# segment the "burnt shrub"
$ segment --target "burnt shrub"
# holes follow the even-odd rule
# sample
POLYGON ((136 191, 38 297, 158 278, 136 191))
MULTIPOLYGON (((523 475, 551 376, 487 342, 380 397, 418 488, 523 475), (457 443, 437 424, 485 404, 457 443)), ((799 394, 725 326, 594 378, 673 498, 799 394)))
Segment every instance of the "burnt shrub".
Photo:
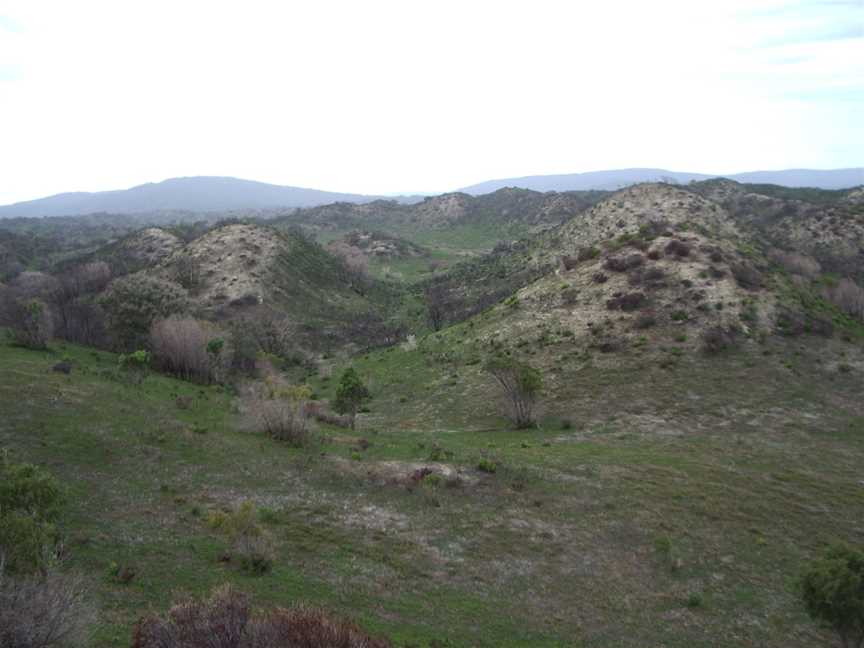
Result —
POLYGON ((672 239, 667 244, 664 249, 666 255, 676 258, 682 258, 687 257, 691 254, 691 249, 690 245, 678 239, 672 239))
POLYGON ((606 305, 608 310, 621 310, 627 312, 639 309, 646 303, 646 298, 644 294, 640 292, 633 292, 614 297, 607 301, 606 305))
POLYGON ((812 315, 808 319, 807 326, 808 332, 828 338, 832 337, 834 332, 834 325, 830 318, 818 315, 812 315))
POLYGON ((707 329, 702 333, 702 347, 705 352, 709 354, 715 354, 731 348, 734 344, 735 339, 734 332, 719 326, 715 326, 707 329))
POLYGON ((246 596, 226 585, 215 590, 207 600, 190 599, 174 606, 163 616, 151 615, 140 619, 134 628, 132 648, 280 648, 292 646, 307 648, 392 648, 392 644, 385 639, 373 638, 353 623, 335 617, 320 609, 300 605, 254 612, 246 596))
POLYGON ((806 316, 801 311, 792 310, 788 308, 778 312, 776 320, 777 330, 781 335, 793 337, 801 335, 806 331, 806 316))
POLYGON ((743 288, 750 290, 757 290, 762 286, 763 280, 762 274, 754 267, 746 263, 735 263, 730 265, 731 272, 737 283, 743 288))
POLYGON ((644 257, 640 254, 632 254, 628 255, 612 256, 608 257, 604 265, 605 268, 611 271, 618 272, 624 272, 640 266, 644 263, 644 257))
POLYGON ((564 255, 560 257, 560 261, 561 265, 565 271, 569 271, 573 269, 578 265, 579 261, 577 258, 569 255, 564 255))
POLYGON ((656 314, 652 311, 649 311, 642 313, 634 320, 633 327, 638 330, 642 330, 650 328, 657 324, 656 314))
POLYGON ((630 285, 643 285, 648 289, 656 289, 665 285, 666 274, 661 268, 654 266, 643 269, 638 269, 631 272, 628 276, 628 281, 630 285))
POLYGON ((847 277, 839 280, 836 285, 826 288, 823 295, 833 304, 845 313, 850 316, 858 319, 864 321, 864 289, 857 285, 855 281, 847 277))
POLYGON ((720 248, 716 245, 704 244, 706 245, 701 245, 699 249, 706 254, 712 262, 717 263, 722 262, 724 258, 723 254, 720 248))

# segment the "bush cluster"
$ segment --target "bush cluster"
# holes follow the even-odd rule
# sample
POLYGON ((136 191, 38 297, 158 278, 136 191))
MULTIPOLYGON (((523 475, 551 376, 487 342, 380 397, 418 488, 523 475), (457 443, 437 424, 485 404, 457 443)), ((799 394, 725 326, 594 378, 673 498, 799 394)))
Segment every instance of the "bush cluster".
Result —
POLYGON ((390 641, 371 637, 353 623, 336 618, 322 610, 301 605, 253 613, 247 597, 227 585, 215 590, 207 600, 188 600, 175 605, 164 617, 153 615, 140 619, 134 630, 132 648, 285 648, 289 647, 316 648, 391 648, 390 641))

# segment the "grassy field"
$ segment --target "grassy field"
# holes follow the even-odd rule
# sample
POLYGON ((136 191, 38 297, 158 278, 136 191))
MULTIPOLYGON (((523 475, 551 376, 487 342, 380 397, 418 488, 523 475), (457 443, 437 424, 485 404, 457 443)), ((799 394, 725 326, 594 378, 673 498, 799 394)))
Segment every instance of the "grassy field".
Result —
MULTIPOLYGON (((530 431, 509 431, 479 365, 457 361, 433 342, 372 353, 353 362, 375 394, 355 433, 323 426, 321 443, 300 451, 242 431, 231 393, 152 375, 139 387, 115 378, 113 355, 70 346, 47 353, 0 346, 0 442, 15 458, 44 465, 63 482, 69 495, 62 525, 68 540, 68 566, 89 577, 102 616, 94 647, 126 646, 134 619, 149 609, 162 610, 183 593, 200 593, 229 580, 266 605, 303 600, 327 606, 406 646, 801 647, 828 645, 829 637, 809 622, 797 600, 794 583, 803 563, 833 541, 864 543, 864 416, 861 348, 809 338, 799 345, 778 342, 712 359, 686 355, 673 367, 662 370, 651 356, 585 364, 561 347, 550 351, 562 357, 550 379, 543 425, 530 431), (273 572, 256 578, 219 559, 228 548, 225 538, 204 523, 208 511, 232 507, 246 498, 256 503, 279 548, 273 572), (137 576, 125 586, 110 578, 111 563, 133 568, 137 576), (49 371, 63 353, 76 363, 71 377, 49 371), (432 465, 447 477, 412 480, 413 471, 432 465), (177 396, 191 396, 192 408, 177 409, 177 396), (477 470, 480 461, 497 466, 494 474, 477 470)), ((322 397, 331 396, 343 360, 309 380, 322 397)))

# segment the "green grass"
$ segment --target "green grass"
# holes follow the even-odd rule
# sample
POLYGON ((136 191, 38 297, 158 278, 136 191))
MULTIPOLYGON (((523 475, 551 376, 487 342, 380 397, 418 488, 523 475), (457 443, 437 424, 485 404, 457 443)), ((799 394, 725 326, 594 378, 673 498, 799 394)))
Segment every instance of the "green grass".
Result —
MULTIPOLYGON (((832 541, 861 542, 864 501, 860 467, 864 452, 860 369, 848 374, 831 373, 815 360, 841 351, 831 345, 799 353, 795 372, 785 367, 792 349, 778 344, 770 358, 737 353, 709 360, 684 356, 674 370, 655 368, 648 359, 632 358, 604 367, 559 358, 540 428, 524 431, 509 430, 499 412, 494 391, 477 366, 445 353, 465 332, 457 327, 442 334, 443 344, 378 351, 353 361, 375 395, 356 432, 323 427, 324 442, 307 450, 293 450, 265 438, 239 431, 230 393, 151 375, 140 388, 113 378, 114 356, 72 346, 46 353, 0 346, 0 442, 18 458, 43 464, 67 486, 68 498, 62 526, 68 538, 69 568, 83 571, 91 581, 102 619, 94 647, 127 646, 133 619, 150 608, 163 610, 181 593, 202 593, 218 583, 232 581, 261 604, 286 604, 299 599, 330 607, 405 645, 486 646, 814 646, 829 640, 805 616, 792 586, 803 562, 832 541), (203 523, 207 511, 230 506, 249 498, 265 510, 260 519, 277 540, 274 572, 255 578, 218 559, 228 548, 224 537, 203 523), (408 481, 413 466, 429 464, 433 456, 463 473, 461 486, 440 480, 408 481), (137 577, 126 586, 106 575, 111 562, 134 567, 137 577), (76 362, 69 377, 48 371, 64 352, 76 362), (188 411, 175 407, 178 394, 195 397, 188 411), (494 474, 476 470, 482 458, 497 463, 494 474), (371 442, 366 451, 357 449, 359 436, 371 442)), ((318 393, 329 396, 343 364, 337 364, 332 378, 309 380, 318 393)), ((847 359, 857 363, 860 348, 844 346, 847 359)))

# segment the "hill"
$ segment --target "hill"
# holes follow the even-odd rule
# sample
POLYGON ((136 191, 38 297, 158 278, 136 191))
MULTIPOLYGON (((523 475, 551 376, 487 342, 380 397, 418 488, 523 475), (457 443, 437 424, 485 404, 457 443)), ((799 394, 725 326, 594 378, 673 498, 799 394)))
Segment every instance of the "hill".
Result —
POLYGON ((505 187, 515 187, 540 191, 612 190, 635 184, 647 182, 670 182, 680 184, 709 179, 713 177, 723 177, 741 182, 771 184, 793 187, 811 187, 827 189, 842 189, 864 184, 864 168, 825 170, 794 169, 775 171, 759 171, 725 175, 717 175, 671 171, 663 169, 645 168, 634 168, 559 175, 530 176, 487 181, 460 189, 460 191, 474 195, 492 192, 505 187))
MULTIPOLYGON (((186 315, 208 319, 206 330, 251 361, 222 385, 191 384, 154 373, 132 382, 111 353, 54 339, 47 350, 28 350, 0 343, 0 447, 53 471, 72 495, 57 524, 68 541, 66 567, 82 571, 102 615, 91 646, 129 645, 132 624, 144 609, 167 609, 175 591, 199 594, 224 581, 236 584, 262 603, 282 605, 301 599, 336 609, 402 645, 633 648, 647 645, 794 648, 828 645, 829 635, 806 616, 793 585, 803 565, 831 542, 861 543, 864 506, 861 487, 864 302, 849 301, 863 266, 860 192, 788 192, 721 179, 687 185, 641 184, 610 194, 550 194, 510 189, 479 197, 452 193, 408 207, 395 203, 339 204, 284 214, 271 222, 229 222, 190 230, 147 228, 119 238, 81 261, 106 261, 118 282, 131 281, 130 303, 146 297, 133 282, 159 283, 183 298, 186 315), (543 376, 535 428, 513 430, 486 362, 496 357, 528 363, 543 376), (272 565, 251 575, 219 522, 245 501, 258 507, 251 520, 272 543, 272 565), (313 413, 311 440, 297 448, 273 439, 254 426, 255 413, 294 393, 309 396, 292 411, 313 413), (436 261, 434 251, 392 233, 394 228, 433 238, 480 231, 492 250, 421 277, 413 266, 436 261), (353 429, 333 414, 342 370, 353 367, 372 395, 353 429), (359 254, 403 270, 407 284, 372 279, 310 238, 312 228, 349 260, 359 254), (423 324, 423 300, 444 314, 423 324), (350 228, 358 222, 388 223, 391 229, 350 228), (306 212, 306 231, 290 219, 306 212)), ((60 283, 74 268, 55 277, 24 271, 7 288, 60 283)), ((20 234, 4 239, 7 256, 20 234)))
POLYGON ((153 212, 163 210, 214 211, 282 207, 305 207, 341 201, 352 202, 366 202, 376 199, 371 196, 330 192, 304 188, 276 185, 228 177, 202 177, 171 178, 162 182, 143 184, 129 189, 91 193, 81 192, 62 194, 0 207, 0 218, 60 216, 101 212, 124 213, 153 212))

